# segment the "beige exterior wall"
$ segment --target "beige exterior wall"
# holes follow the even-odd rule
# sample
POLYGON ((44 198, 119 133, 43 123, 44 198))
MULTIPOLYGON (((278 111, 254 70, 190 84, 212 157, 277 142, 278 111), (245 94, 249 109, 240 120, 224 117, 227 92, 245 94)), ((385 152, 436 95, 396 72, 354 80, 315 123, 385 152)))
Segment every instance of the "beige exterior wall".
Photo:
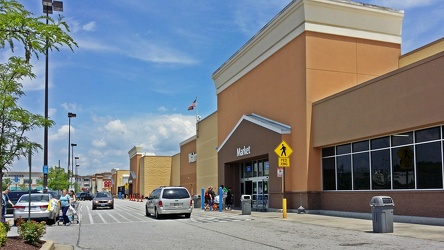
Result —
POLYGON ((139 176, 140 174, 140 161, 142 157, 142 147, 138 147, 134 146, 128 153, 130 162, 130 176, 129 180, 130 186, 129 194, 140 194, 141 187, 140 185, 140 181, 141 177, 139 176), (131 172, 135 173, 136 177, 134 179, 133 177, 131 173, 131 172))
POLYGON ((426 45, 413 51, 401 56, 400 60, 399 61, 399 66, 400 68, 411 64, 418 61, 439 53, 444 51, 444 38, 441 38, 441 39, 426 45))
POLYGON ((141 168, 143 168, 141 175, 141 180, 143 177, 143 182, 142 187, 140 190, 140 195, 146 196, 150 194, 152 190, 160 186, 170 186, 171 175, 172 157, 170 156, 143 156, 141 159, 141 168))
POLYGON ((196 160, 190 160, 191 155, 196 156, 196 136, 194 136, 180 144, 180 186, 186 187, 189 191, 191 195, 194 195, 196 191, 196 160))
POLYGON ((124 184, 123 177, 124 175, 127 176, 131 173, 130 172, 129 170, 117 170, 113 171, 113 182, 114 184, 112 186, 111 192, 113 195, 117 195, 118 193, 118 187, 120 186, 124 186, 126 182, 124 184))
POLYGON ((197 158, 196 173, 196 193, 200 195, 203 187, 206 191, 206 188, 211 185, 214 186, 218 186, 218 163, 217 152, 218 142, 217 138, 218 124, 218 114, 216 111, 198 123, 196 146, 196 152, 198 152, 197 158))
POLYGON ((170 182, 172 186, 180 186, 180 173, 181 169, 180 160, 180 153, 177 154, 173 156, 172 157, 172 165, 171 174, 171 178, 170 182))
MULTIPOLYGON (((213 74, 218 98, 218 145, 224 141, 243 115, 253 113, 291 126, 291 133, 285 141, 294 151, 290 157, 291 167, 286 169, 286 188, 290 195, 290 206, 298 205, 299 192, 321 191, 320 150, 313 148, 311 139, 312 130, 312 103, 398 68, 398 61, 400 54, 400 38, 403 12, 380 8, 372 8, 357 3, 319 0, 294 1, 268 24, 213 74)), ((270 162, 270 171, 276 171, 277 162, 270 162)))

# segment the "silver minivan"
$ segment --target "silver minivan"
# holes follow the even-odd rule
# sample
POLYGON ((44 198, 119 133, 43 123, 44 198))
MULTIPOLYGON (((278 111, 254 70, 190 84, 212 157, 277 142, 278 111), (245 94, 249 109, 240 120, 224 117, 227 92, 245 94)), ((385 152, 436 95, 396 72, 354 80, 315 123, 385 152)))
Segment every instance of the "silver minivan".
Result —
POLYGON ((170 186, 166 187, 160 187, 153 190, 147 200, 145 208, 146 216, 150 217, 152 213, 158 219, 163 215, 172 214, 183 215, 187 218, 190 218, 193 208, 192 200, 189 191, 185 187, 170 186))

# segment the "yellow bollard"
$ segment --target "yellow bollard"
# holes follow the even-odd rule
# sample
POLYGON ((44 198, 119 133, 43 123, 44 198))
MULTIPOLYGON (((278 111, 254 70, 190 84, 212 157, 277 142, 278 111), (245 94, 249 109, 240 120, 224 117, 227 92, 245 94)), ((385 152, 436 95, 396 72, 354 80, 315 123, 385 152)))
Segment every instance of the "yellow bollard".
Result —
POLYGON ((283 218, 286 219, 287 217, 287 205, 285 197, 282 201, 283 213, 283 218))

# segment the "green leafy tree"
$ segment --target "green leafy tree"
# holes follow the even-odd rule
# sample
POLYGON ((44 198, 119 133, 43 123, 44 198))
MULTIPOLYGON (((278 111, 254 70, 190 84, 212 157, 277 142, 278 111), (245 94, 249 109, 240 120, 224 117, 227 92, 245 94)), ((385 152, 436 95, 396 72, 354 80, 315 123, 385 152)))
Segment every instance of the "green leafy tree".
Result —
POLYGON ((67 188, 69 184, 68 179, 68 174, 66 173, 64 168, 60 167, 50 167, 48 171, 48 188, 52 189, 53 190, 62 190, 67 188))
POLYGON ((26 135, 26 133, 36 128, 43 127, 51 127, 54 123, 52 120, 46 119, 40 115, 33 114, 18 106, 18 101, 24 94, 21 81, 26 78, 35 78, 30 61, 33 54, 38 60, 39 54, 45 54, 47 50, 59 50, 59 46, 67 46, 72 49, 77 45, 73 39, 68 35, 69 28, 60 15, 57 21, 49 17, 42 15, 36 17, 15 0, 0 0, 0 50, 11 50, 14 54, 16 45, 24 49, 23 57, 13 56, 5 63, 0 64, 0 176, 0 183, 3 183, 3 172, 9 170, 15 160, 26 157, 28 153, 33 153, 42 148, 41 145, 30 140, 26 135))

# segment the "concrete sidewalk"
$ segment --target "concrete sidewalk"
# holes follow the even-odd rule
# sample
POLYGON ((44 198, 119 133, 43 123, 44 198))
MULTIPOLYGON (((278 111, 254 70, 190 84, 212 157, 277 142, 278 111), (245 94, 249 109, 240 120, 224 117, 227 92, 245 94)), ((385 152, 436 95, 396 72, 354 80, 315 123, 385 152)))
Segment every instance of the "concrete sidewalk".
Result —
MULTIPOLYGON (((373 224, 372 220, 351 218, 316 214, 294 213, 287 213, 287 218, 284 220, 282 212, 257 212, 251 211, 251 216, 260 218, 277 219, 297 223, 314 225, 358 231, 373 233, 373 224)), ((388 233, 393 235, 439 241, 444 241, 444 227, 442 226, 407 223, 393 222, 393 233, 388 233)), ((241 211, 235 210, 229 212, 234 213, 241 214, 241 211)))

